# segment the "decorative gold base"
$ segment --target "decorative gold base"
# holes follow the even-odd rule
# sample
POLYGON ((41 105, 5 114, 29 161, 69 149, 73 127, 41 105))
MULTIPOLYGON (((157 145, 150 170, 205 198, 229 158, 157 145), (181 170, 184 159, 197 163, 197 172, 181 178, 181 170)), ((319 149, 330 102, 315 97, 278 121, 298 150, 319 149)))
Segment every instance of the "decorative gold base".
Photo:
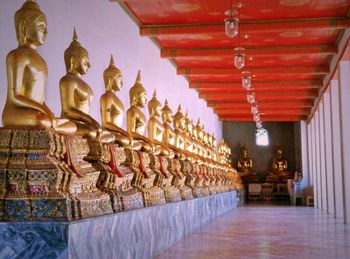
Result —
POLYGON ((100 173, 82 158, 89 152, 86 140, 79 137, 64 136, 47 129, 16 129, 0 128, 0 192, 3 211, 1 220, 68 220, 95 216, 112 213, 110 198, 106 193, 100 191, 95 187, 100 173))
POLYGON ((218 193, 217 188, 216 186, 212 185, 211 184, 208 188, 211 196, 212 195, 213 195, 218 193))
POLYGON ((184 186, 179 188, 180 190, 182 200, 194 199, 193 198, 193 193, 191 188, 187 186, 184 186))
POLYGON ((142 190, 144 201, 145 207, 147 207, 162 204, 166 203, 164 192, 161 188, 157 187, 151 187, 149 188, 145 188, 142 190))
POLYGON ((179 189, 174 186, 171 186, 163 188, 165 196, 166 202, 172 202, 181 201, 181 194, 179 189))

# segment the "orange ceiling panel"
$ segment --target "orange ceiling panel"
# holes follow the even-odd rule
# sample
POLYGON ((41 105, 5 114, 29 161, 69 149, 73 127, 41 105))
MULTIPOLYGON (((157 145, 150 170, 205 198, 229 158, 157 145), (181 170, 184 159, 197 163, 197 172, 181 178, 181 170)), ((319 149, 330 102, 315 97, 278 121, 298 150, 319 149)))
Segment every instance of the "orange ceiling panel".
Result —
POLYGON ((200 97, 207 101, 208 106, 213 108, 222 121, 253 121, 246 95, 247 91, 242 86, 242 72, 252 75, 252 91, 256 92, 256 97, 262 121, 298 121, 307 119, 326 86, 325 79, 334 72, 331 64, 343 50, 340 43, 345 40, 344 31, 350 27, 350 0, 250 0, 232 1, 235 15, 239 20, 239 34, 233 38, 227 37, 224 32, 225 11, 230 9, 230 0, 121 0, 120 4, 139 25, 141 36, 151 37, 160 49, 161 57, 172 61, 176 68, 178 76, 184 76, 189 82, 189 87, 198 91, 200 97), (233 58, 237 52, 236 47, 243 47, 246 60, 245 68, 239 70, 235 68, 233 58))

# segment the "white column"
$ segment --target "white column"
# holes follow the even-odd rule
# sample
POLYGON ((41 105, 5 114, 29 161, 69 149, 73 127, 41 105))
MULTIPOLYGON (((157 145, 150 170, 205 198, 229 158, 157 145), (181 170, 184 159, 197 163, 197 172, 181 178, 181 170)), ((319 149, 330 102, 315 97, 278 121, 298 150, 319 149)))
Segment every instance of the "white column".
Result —
POLYGON ((313 179, 311 178, 313 177, 312 170, 313 172, 312 163, 313 154, 312 145, 312 124, 310 120, 307 126, 307 139, 308 145, 307 149, 308 153, 308 172, 309 176, 308 181, 308 186, 312 186, 313 179))
POLYGON ((320 152, 320 125, 319 106, 316 111, 314 116, 315 118, 315 143, 316 163, 316 172, 315 170, 316 175, 315 190, 317 194, 316 207, 320 209, 322 209, 322 199, 321 180, 321 171, 320 152))
POLYGON ((326 91, 323 96, 324 104, 324 117, 325 133, 324 131, 325 137, 325 146, 326 176, 327 189, 328 209, 328 213, 332 215, 334 215, 335 211, 335 205, 334 198, 335 200, 334 187, 334 181, 333 160, 332 156, 333 150, 332 145, 332 141, 331 118, 331 106, 330 91, 326 91))
POLYGON ((340 126, 340 117, 339 94, 339 87, 338 80, 331 80, 331 86, 330 90, 331 94, 331 110, 332 126, 333 154, 332 152, 333 158, 334 179, 335 191, 335 217, 337 218, 344 219, 344 207, 343 200, 344 202, 343 191, 343 187, 342 166, 341 149, 340 126))
POLYGON ((326 171, 325 150, 325 136, 324 131, 325 133, 324 114, 324 105, 323 96, 319 104, 319 118, 320 138, 320 171, 321 189, 322 201, 321 199, 322 206, 322 210, 327 211, 328 211, 327 191, 327 187, 326 182, 327 181, 326 176, 326 171))
POLYGON ((316 145, 316 118, 315 113, 312 120, 313 126, 313 186, 314 202, 314 206, 317 207, 317 203, 316 202, 318 197, 316 196, 318 195, 317 188, 317 162, 316 145))
POLYGON ((340 117, 341 141, 342 145, 341 145, 343 168, 343 176, 344 196, 344 223, 350 223, 350 135, 350 102, 350 61, 341 61, 339 64, 339 79, 340 95, 340 117))
POLYGON ((303 179, 301 183, 301 189, 303 189, 309 186, 309 179, 310 177, 308 167, 309 167, 309 163, 308 144, 308 128, 305 121, 301 121, 300 123, 301 139, 301 158, 302 164, 301 171, 303 175, 303 179))

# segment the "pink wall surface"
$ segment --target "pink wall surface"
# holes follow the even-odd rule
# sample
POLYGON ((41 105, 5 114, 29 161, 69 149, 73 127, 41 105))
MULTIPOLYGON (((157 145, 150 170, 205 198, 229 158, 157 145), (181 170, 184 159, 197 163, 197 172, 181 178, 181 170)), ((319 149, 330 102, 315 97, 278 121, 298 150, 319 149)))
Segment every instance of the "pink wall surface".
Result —
MULTIPOLYGON (((69 45, 72 38, 73 27, 76 27, 79 41, 89 52, 91 68, 83 78, 93 89, 94 97, 90 114, 100 122, 99 98, 104 92, 103 71, 108 66, 110 55, 113 54, 116 66, 122 71, 124 82, 124 88, 117 94, 123 102, 126 110, 129 106, 129 89, 134 84, 138 70, 141 70, 142 81, 150 100, 154 89, 157 89, 157 97, 163 104, 167 97, 174 114, 179 103, 184 111, 188 108, 190 117, 196 122, 199 117, 205 125, 205 130, 215 134, 217 140, 221 140, 222 132, 222 124, 211 108, 207 107, 205 101, 199 99, 196 91, 188 88, 188 83, 184 77, 176 75, 176 69, 169 61, 160 59, 160 50, 149 38, 140 38, 138 27, 119 5, 108 1, 86 0, 38 0, 41 10, 47 15, 48 35, 43 46, 38 47, 38 51, 47 62, 49 72, 46 91, 46 102, 54 113, 59 117, 61 110, 59 92, 59 80, 66 73, 63 56, 64 51, 69 45)), ((15 12, 20 8, 25 0, 9 0, 1 2, 0 15, 0 109, 2 111, 6 99, 7 85, 5 61, 7 53, 18 46, 16 39, 13 17, 15 12)), ((148 118, 148 110, 144 108, 144 113, 148 118)))

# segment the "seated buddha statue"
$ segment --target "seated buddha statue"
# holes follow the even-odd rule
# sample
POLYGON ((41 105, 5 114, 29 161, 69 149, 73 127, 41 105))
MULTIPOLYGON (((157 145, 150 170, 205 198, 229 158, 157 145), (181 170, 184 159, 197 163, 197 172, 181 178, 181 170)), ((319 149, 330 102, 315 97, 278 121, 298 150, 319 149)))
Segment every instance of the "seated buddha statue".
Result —
POLYGON ((123 147, 127 148, 131 148, 138 151, 141 147, 141 143, 132 139, 134 138, 128 132, 121 128, 122 122, 123 122, 124 106, 120 99, 116 96, 116 92, 121 90, 123 83, 123 78, 120 70, 116 68, 114 63, 113 56, 111 56, 109 67, 105 70, 103 74, 106 92, 101 96, 100 101, 101 109, 102 127, 107 130, 114 134, 115 138, 115 143, 123 147))
POLYGON ((6 63, 8 87, 6 103, 2 115, 3 127, 19 128, 51 128, 60 133, 69 134, 74 134, 76 130, 76 125, 72 122, 66 119, 58 119, 45 103, 45 91, 48 72, 46 63, 36 50, 38 46, 43 45, 45 39, 47 35, 47 28, 46 17, 36 2, 27 0, 23 5, 15 14, 15 26, 17 39, 19 46, 7 54, 6 63))
POLYGON ((253 172, 252 167, 253 169, 253 164, 252 159, 248 157, 247 151, 246 147, 242 147, 241 152, 242 156, 238 159, 237 166, 238 171, 242 174, 254 173, 253 172))
POLYGON ((202 128, 200 124, 200 120, 199 117, 196 125, 194 129, 197 142, 197 152, 200 157, 203 157, 204 153, 204 147, 202 142, 203 140, 203 133, 202 128))
POLYGON ((79 43, 75 29, 74 28, 73 39, 69 47, 64 51, 64 59, 66 67, 66 75, 61 78, 60 83, 61 106, 62 108, 61 116, 75 122, 77 129, 76 135, 85 137, 90 140, 98 141, 104 143, 109 143, 114 141, 114 134, 102 129, 99 123, 89 115, 90 108, 93 96, 92 90, 86 82, 81 79, 82 75, 86 74, 90 66, 88 54, 87 50, 79 43))
POLYGON ((129 92, 130 102, 130 107, 127 111, 127 131, 133 138, 141 143, 141 150, 149 153, 153 151, 154 147, 149 139, 144 136, 146 125, 146 118, 141 109, 144 108, 147 102, 147 96, 146 91, 141 82, 141 74, 139 70, 134 86, 130 88, 129 92))
POLYGON ((171 125, 173 122, 173 115, 172 111, 168 105, 168 101, 166 99, 162 111, 162 118, 164 129, 163 140, 162 140, 164 144, 168 145, 171 148, 175 150, 176 149, 175 145, 175 141, 176 137, 175 132, 172 127, 171 125))
POLYGON ((185 139, 183 134, 184 126, 185 120, 184 122, 184 117, 181 110, 181 105, 179 105, 178 108, 177 112, 174 116, 173 124, 175 133, 175 145, 177 149, 184 151, 185 149, 185 139))
POLYGON ((185 115, 184 120, 185 128, 184 132, 185 140, 185 148, 186 152, 192 153, 193 151, 193 142, 192 138, 193 134, 193 125, 191 122, 191 121, 188 116, 188 111, 187 109, 185 115))
POLYGON ((163 125, 160 121, 160 117, 162 116, 162 107, 156 96, 156 92, 155 90, 152 99, 148 102, 148 106, 150 118, 149 119, 147 129, 148 127, 148 138, 152 143, 159 151, 153 153, 156 154, 154 155, 158 154, 169 157, 169 156, 173 157, 174 156, 174 152, 167 147, 163 142, 163 138, 165 130, 164 126, 163 125))
POLYGON ((278 148, 276 152, 276 157, 273 158, 272 167, 272 174, 279 175, 287 175, 289 174, 287 170, 288 170, 288 165, 287 160, 283 158, 283 153, 281 148, 278 148))

